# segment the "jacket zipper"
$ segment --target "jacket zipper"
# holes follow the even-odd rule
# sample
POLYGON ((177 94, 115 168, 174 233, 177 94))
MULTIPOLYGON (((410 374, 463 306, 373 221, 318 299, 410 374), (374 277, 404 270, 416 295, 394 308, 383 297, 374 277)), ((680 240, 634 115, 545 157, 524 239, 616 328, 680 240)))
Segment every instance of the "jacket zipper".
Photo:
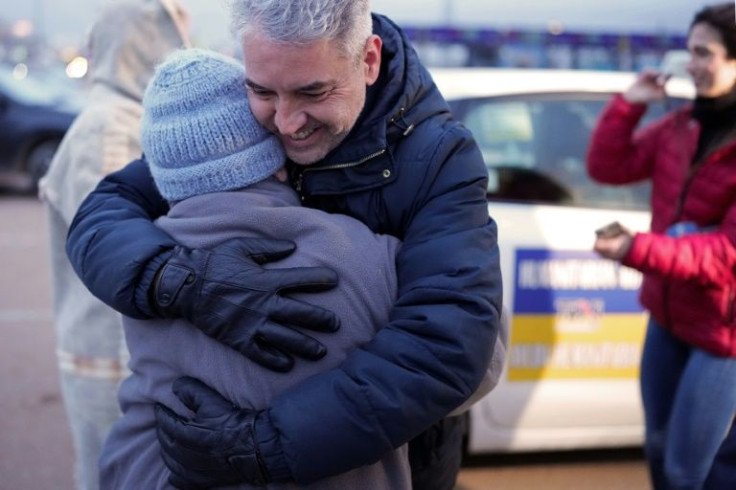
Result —
POLYGON ((734 326, 734 322, 736 313, 736 300, 733 287, 729 286, 726 293, 725 298, 726 298, 725 313, 726 321, 729 326, 734 326))
POLYGON ((678 223, 684 208, 684 203, 686 199, 689 189, 692 184, 699 169, 703 167, 704 161, 702 158, 700 161, 696 162, 692 165, 690 169, 689 174, 683 186, 683 188, 678 199, 675 213, 674 218, 671 225, 678 223))
POLYGON ((385 148, 373 153, 356 161, 336 164, 322 167, 309 167, 301 169, 298 175, 294 186, 302 201, 306 198, 303 193, 303 180, 305 172, 311 172, 335 170, 355 167, 361 165, 370 160, 382 155, 386 152, 385 148))
POLYGON ((402 130, 402 135, 405 137, 409 135, 413 131, 415 127, 414 123, 407 122, 404 116, 406 112, 406 107, 401 107, 396 115, 392 117, 389 121, 390 124, 393 124, 402 130))
MULTIPOLYGON (((354 162, 341 163, 322 167, 309 167, 301 169, 298 174, 295 182, 294 187, 299 195, 301 200, 304 201, 305 197, 303 193, 303 183, 304 173, 310 172, 334 170, 348 168, 358 166, 385 153, 387 150, 384 148, 373 153, 354 162)), ((412 133, 416 124, 407 122, 404 116, 406 112, 406 107, 401 107, 395 116, 392 117, 389 121, 390 124, 394 124, 402 130, 402 135, 405 137, 412 133)))

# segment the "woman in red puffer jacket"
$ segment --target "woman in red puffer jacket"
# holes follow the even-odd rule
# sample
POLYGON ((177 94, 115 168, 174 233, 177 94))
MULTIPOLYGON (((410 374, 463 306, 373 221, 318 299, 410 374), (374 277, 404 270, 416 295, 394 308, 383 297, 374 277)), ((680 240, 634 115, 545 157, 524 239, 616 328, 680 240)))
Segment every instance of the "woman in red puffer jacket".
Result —
POLYGON ((693 105, 680 109, 640 131, 634 131, 649 103, 665 98, 666 75, 646 69, 625 94, 615 96, 604 111, 592 138, 588 156, 588 171, 593 178, 607 184, 622 184, 652 179, 652 232, 633 234, 624 228, 617 236, 596 238, 595 249, 599 254, 645 273, 640 299, 651 315, 642 361, 641 383, 646 425, 645 448, 655 489, 704 488, 715 458, 732 421, 736 404, 736 217, 736 33, 734 3, 706 7, 696 15, 689 29, 688 46, 691 58, 687 68, 695 84, 697 97, 693 105))

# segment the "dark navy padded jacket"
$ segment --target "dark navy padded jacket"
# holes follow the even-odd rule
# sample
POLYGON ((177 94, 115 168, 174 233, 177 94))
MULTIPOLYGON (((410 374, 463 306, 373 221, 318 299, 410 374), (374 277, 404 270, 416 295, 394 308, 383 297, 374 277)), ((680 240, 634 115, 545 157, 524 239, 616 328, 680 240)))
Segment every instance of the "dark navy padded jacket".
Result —
MULTIPOLYGON (((257 429, 263 458, 276 479, 290 476, 301 484, 377 461, 386 452, 408 441, 458 407, 475 391, 487 369, 500 324, 502 288, 496 224, 489 218, 486 199, 487 171, 471 133, 451 117, 448 106, 400 29, 387 18, 375 15, 374 30, 383 40, 381 77, 368 91, 366 107, 348 138, 322 161, 308 167, 292 167, 292 180, 305 205, 356 217, 376 232, 394 235, 404 242, 396 263, 399 283, 398 298, 387 324, 371 342, 351 353, 340 367, 316 376, 274 399, 257 429)), ((145 160, 139 160, 105 178, 81 206, 72 226, 66 248, 74 266, 90 290, 104 301, 130 317, 152 317, 144 291, 136 292, 136 286, 157 261, 163 262, 175 242, 150 222, 169 208, 155 188, 145 160)))

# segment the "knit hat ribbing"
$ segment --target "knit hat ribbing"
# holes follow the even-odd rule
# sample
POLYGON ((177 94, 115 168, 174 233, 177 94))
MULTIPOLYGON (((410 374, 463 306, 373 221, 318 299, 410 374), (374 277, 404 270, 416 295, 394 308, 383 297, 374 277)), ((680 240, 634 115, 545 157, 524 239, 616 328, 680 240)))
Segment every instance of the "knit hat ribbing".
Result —
POLYGON ((156 184, 163 197, 171 201, 181 200, 199 194, 236 189, 264 180, 283 166, 286 158, 278 139, 258 123, 250 110, 245 90, 244 68, 235 60, 211 51, 199 49, 185 49, 174 52, 157 69, 143 96, 144 115, 141 124, 142 147, 156 184))

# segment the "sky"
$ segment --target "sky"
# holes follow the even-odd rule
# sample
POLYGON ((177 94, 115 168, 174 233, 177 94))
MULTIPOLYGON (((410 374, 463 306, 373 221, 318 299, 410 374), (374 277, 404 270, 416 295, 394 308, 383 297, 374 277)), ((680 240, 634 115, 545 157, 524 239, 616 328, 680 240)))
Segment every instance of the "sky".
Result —
MULTIPOLYGON (((714 2, 701 0, 442 0, 372 0, 373 10, 387 15, 401 25, 451 25, 465 27, 544 29, 550 21, 559 21, 569 30, 684 34, 693 15, 698 9, 714 2)), ((57 45, 82 45, 88 27, 101 6, 109 0, 2 0, 4 5, 0 11, 0 19, 11 23, 20 19, 27 19, 43 27, 46 37, 57 45)), ((179 0, 192 13, 193 23, 192 28, 195 43, 203 47, 213 47, 232 42, 228 32, 226 0, 179 0)))

